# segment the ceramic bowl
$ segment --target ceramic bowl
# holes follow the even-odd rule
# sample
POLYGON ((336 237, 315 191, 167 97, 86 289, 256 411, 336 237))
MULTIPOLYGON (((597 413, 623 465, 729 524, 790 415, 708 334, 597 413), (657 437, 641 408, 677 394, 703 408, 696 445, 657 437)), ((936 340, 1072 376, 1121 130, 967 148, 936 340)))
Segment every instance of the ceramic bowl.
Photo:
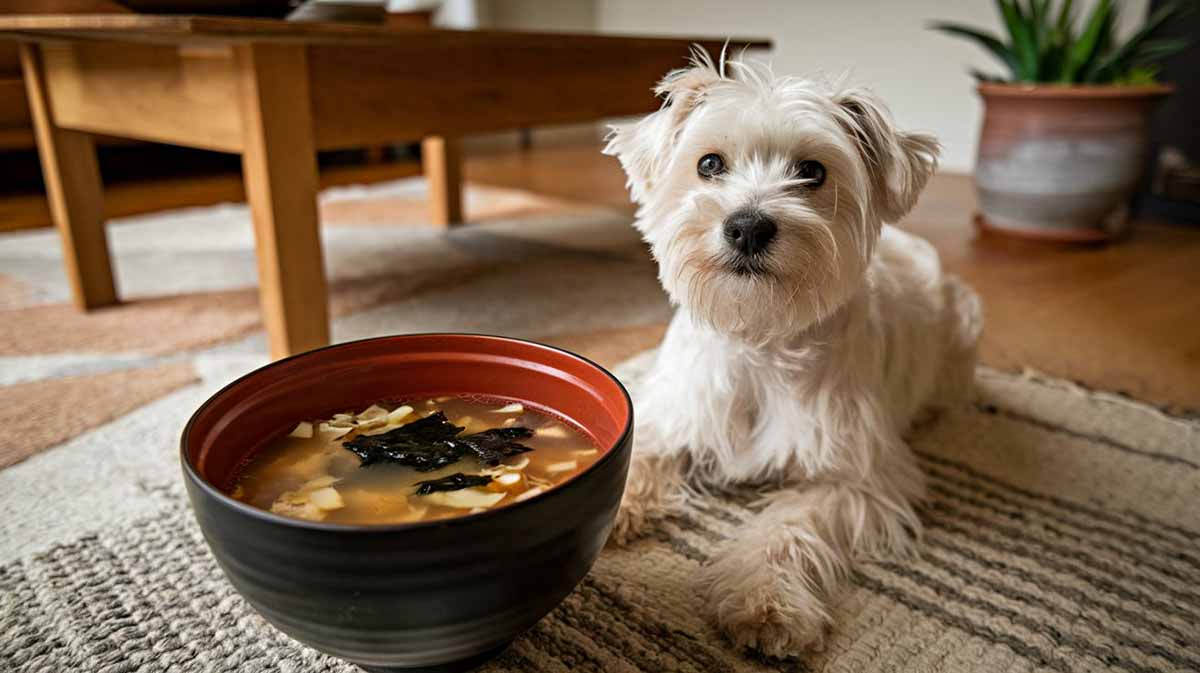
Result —
POLYGON ((269 622, 290 637, 321 651, 378 671, 455 671, 468 669, 494 655, 560 603, 586 575, 608 537, 623 492, 632 441, 632 409, 627 392, 610 373, 582 357, 541 344, 492 336, 457 334, 429 334, 377 338, 323 348, 268 365, 237 380, 214 395, 194 414, 182 434, 181 455, 184 477, 195 516, 213 554, 234 588, 269 622), (299 419, 321 417, 386 399, 463 393, 513 398, 535 409, 552 412, 587 432, 604 452, 593 465, 563 484, 529 500, 482 513, 441 521, 392 525, 340 525, 286 518, 236 501, 225 494, 243 461, 265 444, 290 430, 299 419))

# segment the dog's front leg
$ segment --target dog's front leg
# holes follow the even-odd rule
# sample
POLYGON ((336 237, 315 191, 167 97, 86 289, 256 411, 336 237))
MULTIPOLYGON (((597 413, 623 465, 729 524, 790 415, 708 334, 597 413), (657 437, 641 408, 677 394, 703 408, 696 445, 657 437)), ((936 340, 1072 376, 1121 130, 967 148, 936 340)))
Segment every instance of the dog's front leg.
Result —
POLYGON ((920 527, 910 502, 922 493, 921 475, 911 466, 899 479, 911 483, 894 483, 897 479, 879 474, 868 478, 807 484, 767 496, 768 505, 745 523, 745 527, 704 570, 702 580, 711 617, 736 645, 755 648, 771 656, 782 657, 820 646, 831 621, 830 606, 848 582, 855 556, 909 552, 920 527))
POLYGON ((687 490, 684 481, 684 468, 687 460, 681 455, 666 455, 656 452, 641 439, 642 443, 635 444, 621 504, 610 540, 618 544, 624 544, 640 536, 653 522, 685 507, 687 490))

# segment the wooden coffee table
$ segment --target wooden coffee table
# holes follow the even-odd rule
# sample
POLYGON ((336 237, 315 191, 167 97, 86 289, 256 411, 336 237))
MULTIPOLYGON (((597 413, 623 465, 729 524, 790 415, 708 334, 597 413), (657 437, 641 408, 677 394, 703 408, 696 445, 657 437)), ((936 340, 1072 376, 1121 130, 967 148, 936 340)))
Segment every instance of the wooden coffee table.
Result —
MULTIPOLYGON (((464 134, 643 113, 658 107, 649 89, 667 70, 682 66, 694 42, 719 53, 722 41, 584 35, 542 34, 303 23, 241 18, 113 14, 0 17, 0 36, 20 40, 21 59, 52 215, 59 232, 75 304, 85 310, 118 302, 104 229, 103 194, 91 134, 119 136, 240 154, 256 239, 261 307, 273 359, 328 344, 329 330, 326 281, 318 229, 316 151, 422 138, 433 220, 446 226, 461 219, 459 157, 454 139, 464 134)), ((770 46, 764 41, 734 40, 730 48, 770 46)))

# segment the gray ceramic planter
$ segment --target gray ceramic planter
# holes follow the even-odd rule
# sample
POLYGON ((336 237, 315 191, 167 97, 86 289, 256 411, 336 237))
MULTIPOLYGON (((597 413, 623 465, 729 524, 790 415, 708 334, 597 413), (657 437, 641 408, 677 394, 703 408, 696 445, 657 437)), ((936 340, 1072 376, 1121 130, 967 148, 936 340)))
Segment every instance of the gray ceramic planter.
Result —
POLYGON ((975 173, 983 229, 1014 235, 1058 241, 1102 241, 1124 232, 1128 225, 1128 203, 1139 179, 1145 156, 1148 117, 1155 104, 1172 90, 1168 87, 1017 85, 983 83, 977 88, 986 108, 975 173))

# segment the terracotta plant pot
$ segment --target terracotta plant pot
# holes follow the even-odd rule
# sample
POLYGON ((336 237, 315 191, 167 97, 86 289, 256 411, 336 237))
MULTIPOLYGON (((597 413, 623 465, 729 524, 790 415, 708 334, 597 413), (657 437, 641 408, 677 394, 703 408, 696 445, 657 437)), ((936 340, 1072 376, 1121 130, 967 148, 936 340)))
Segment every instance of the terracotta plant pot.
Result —
POLYGON ((986 107, 975 174, 981 212, 980 225, 987 230, 1024 237, 1064 241, 1103 241, 1127 230, 1129 201, 1139 179, 1145 156, 1148 118, 1155 104, 1173 90, 1167 86, 1132 87, 1120 86, 1068 86, 982 83, 977 89, 986 107))
POLYGON ((561 602, 588 572, 609 535, 621 498, 631 452, 633 412, 627 392, 611 374, 581 357, 548 346, 507 338, 462 334, 427 334, 376 338, 327 347, 282 360, 248 374, 215 394, 195 413, 182 434, 181 455, 185 482, 197 521, 213 555, 233 586, 270 623, 299 642, 375 671, 447 673, 471 668, 497 653, 561 602), (458 393, 515 399, 533 408, 554 413, 589 433, 604 454, 580 474, 536 497, 498 509, 453 519, 393 525, 349 525, 285 518, 235 500, 224 493, 247 457, 300 420, 363 407, 384 398, 419 398, 458 393))

